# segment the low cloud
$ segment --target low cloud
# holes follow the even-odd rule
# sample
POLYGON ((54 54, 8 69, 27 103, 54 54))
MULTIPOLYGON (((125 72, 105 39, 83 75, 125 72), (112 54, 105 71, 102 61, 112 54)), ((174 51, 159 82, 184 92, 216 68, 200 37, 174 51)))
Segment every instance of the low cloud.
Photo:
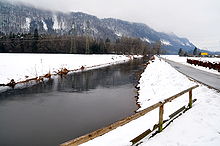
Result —
POLYGON ((189 38, 195 45, 203 49, 207 49, 211 50, 220 51, 220 28, 219 30, 220 22, 220 0, 154 0, 113 0, 109 1, 105 0, 44 0, 9 0, 12 1, 18 1, 28 3, 41 8, 66 12, 75 11, 73 12, 79 11, 91 14, 96 16, 100 18, 112 17, 130 21, 135 22, 141 22, 146 24, 158 31, 169 32, 173 32, 180 36, 189 38))

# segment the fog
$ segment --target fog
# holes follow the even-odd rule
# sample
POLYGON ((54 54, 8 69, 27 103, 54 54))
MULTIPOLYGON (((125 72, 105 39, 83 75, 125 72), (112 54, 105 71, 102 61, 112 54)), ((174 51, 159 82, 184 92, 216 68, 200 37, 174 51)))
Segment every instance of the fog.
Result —
POLYGON ((107 18, 109 17, 116 18, 133 22, 139 22, 144 23, 148 25, 157 31, 160 31, 170 33, 172 32, 176 34, 181 37, 186 37, 199 48, 214 51, 220 51, 220 28, 219 30, 220 22, 220 0, 107 0, 42 0, 9 0, 12 1, 18 1, 27 3, 39 8, 68 12, 72 11, 77 12, 77 11, 84 12, 89 14, 94 15, 100 18, 107 18))

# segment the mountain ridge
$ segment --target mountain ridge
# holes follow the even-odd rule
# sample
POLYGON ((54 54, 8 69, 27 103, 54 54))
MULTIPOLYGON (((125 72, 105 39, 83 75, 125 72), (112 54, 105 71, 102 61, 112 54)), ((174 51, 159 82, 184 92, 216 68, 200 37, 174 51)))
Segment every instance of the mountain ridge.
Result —
POLYGON ((79 35, 89 35, 96 38, 108 38, 112 40, 125 36, 126 37, 132 37, 139 38, 150 43, 154 43, 160 41, 163 49, 165 50, 167 54, 177 54, 178 50, 181 48, 191 53, 195 47, 187 38, 181 38, 174 34, 169 34, 162 32, 158 32, 151 28, 147 25, 143 23, 130 22, 123 20, 112 18, 105 18, 101 19, 93 15, 88 14, 81 12, 72 12, 66 13, 55 11, 44 10, 30 6, 25 5, 20 3, 18 4, 14 4, 4 1, 0 1, 0 32, 7 34, 14 33, 33 33, 36 28, 38 29, 39 33, 44 34, 51 34, 64 35, 68 34, 79 35))

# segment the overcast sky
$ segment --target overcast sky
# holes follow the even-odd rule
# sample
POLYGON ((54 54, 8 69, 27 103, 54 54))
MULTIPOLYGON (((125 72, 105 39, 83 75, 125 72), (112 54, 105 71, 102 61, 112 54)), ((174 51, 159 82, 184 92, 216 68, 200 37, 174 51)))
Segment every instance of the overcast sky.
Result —
POLYGON ((100 18, 105 18, 109 17, 121 19, 126 20, 133 22, 140 22, 144 23, 148 25, 157 31, 172 32, 176 34, 181 37, 186 37, 193 43, 197 46, 202 49, 206 49, 214 51, 220 51, 220 0, 9 0, 12 1, 20 1, 29 3, 37 7, 41 7, 45 9, 49 9, 62 11, 67 12, 74 11, 74 12, 78 11, 88 13, 96 16, 100 18))

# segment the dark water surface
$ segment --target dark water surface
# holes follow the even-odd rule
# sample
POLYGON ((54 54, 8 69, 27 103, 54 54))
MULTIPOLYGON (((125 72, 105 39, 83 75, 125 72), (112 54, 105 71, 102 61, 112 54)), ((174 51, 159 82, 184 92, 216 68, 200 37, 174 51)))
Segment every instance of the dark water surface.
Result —
POLYGON ((134 113, 138 108, 135 98, 137 94, 134 85, 136 85, 138 80, 137 73, 140 73, 143 69, 143 60, 137 60, 132 62, 79 73, 75 73, 62 78, 55 79, 48 82, 36 85, 30 88, 13 90, 2 93, 0 93, 0 146, 54 146, 98 129, 108 125, 134 113))

